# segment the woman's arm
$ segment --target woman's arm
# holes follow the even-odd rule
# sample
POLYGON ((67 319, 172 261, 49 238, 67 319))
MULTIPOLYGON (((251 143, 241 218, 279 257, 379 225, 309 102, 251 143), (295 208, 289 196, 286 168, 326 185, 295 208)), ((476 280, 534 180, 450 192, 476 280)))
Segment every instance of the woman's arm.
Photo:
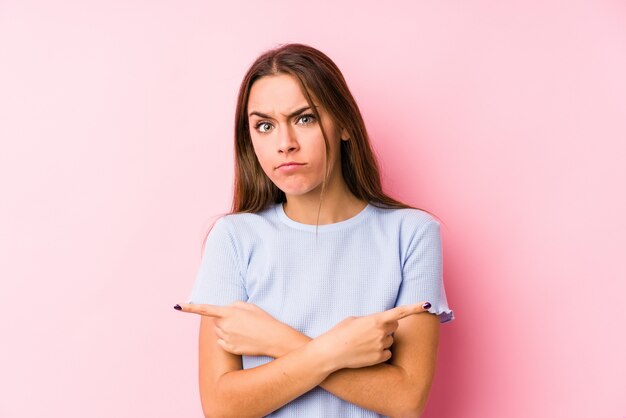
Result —
MULTIPOLYGON (((388 416, 397 417, 418 417, 424 408, 434 372, 438 339, 439 321, 435 315, 412 315, 418 313, 426 313, 421 304, 400 306, 386 311, 362 317, 349 317, 339 323, 329 331, 313 340, 272 317, 256 306, 242 302, 238 302, 226 307, 219 307, 208 305, 183 305, 185 311, 216 317, 212 325, 213 329, 205 330, 206 344, 200 348, 201 354, 206 356, 206 369, 201 365, 201 379, 226 377, 227 373, 238 370, 238 376, 246 377, 249 370, 241 371, 241 355, 269 355, 277 359, 255 369, 259 374, 254 380, 264 381, 260 373, 273 373, 270 363, 290 357, 292 353, 321 340, 326 342, 321 345, 335 362, 335 369, 318 382, 322 388, 347 401, 388 416), (386 347, 394 351, 387 350, 388 356, 380 360, 381 350, 386 347), (358 359, 375 354, 376 358, 368 358, 367 362, 358 359), (389 333, 395 333, 394 338, 389 337, 389 333), (390 364, 382 363, 390 359, 390 364)), ((232 384, 235 391, 226 396, 245 397, 246 390, 256 393, 253 381, 252 386, 232 384)), ((218 396, 208 381, 200 391, 208 396, 218 396)), ((202 402, 205 410, 212 410, 205 403, 217 404, 208 399, 202 402)))
MULTIPOLYGON (((325 390, 346 401, 387 416, 396 417, 419 417, 426 404, 434 375, 436 363, 440 324, 436 315, 427 314, 408 316, 398 321, 398 328, 394 333, 394 340, 391 350, 393 354, 389 362, 356 369, 340 369, 331 374, 319 385, 325 390)), ((278 340, 275 349, 276 357, 281 357, 311 341, 311 338, 290 327, 289 332, 284 334, 284 338, 278 340)))
POLYGON ((268 363, 251 369, 241 370, 241 360, 223 348, 232 346, 228 342, 218 343, 220 331, 220 324, 224 326, 251 313, 236 306, 221 306, 184 304, 177 309, 202 315, 200 334, 200 386, 203 409, 206 416, 263 416, 279 408, 304 393, 315 387, 333 372, 343 368, 358 368, 374 365, 389 360, 392 354, 389 349, 393 341, 391 334, 398 329, 400 319, 423 313, 425 308, 420 304, 399 306, 384 312, 361 317, 348 317, 317 338, 306 342, 284 355, 268 363))
POLYGON ((255 368, 242 370, 241 357, 225 351, 216 343, 217 337, 214 328, 214 318, 202 316, 199 337, 199 379, 202 408, 206 417, 261 417, 268 414, 315 387, 335 370, 332 362, 313 342, 306 342, 280 358, 255 368))

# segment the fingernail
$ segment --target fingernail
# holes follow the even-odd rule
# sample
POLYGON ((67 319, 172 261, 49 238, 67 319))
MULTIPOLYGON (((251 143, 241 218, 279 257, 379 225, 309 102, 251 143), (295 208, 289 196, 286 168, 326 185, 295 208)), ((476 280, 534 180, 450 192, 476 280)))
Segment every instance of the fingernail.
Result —
POLYGON ((431 306, 432 305, 428 302, 425 303, 421 306, 425 309, 429 309, 431 306))
POLYGON ((183 309, 182 308, 180 305, 176 304, 174 307, 174 309, 179 310, 183 309))

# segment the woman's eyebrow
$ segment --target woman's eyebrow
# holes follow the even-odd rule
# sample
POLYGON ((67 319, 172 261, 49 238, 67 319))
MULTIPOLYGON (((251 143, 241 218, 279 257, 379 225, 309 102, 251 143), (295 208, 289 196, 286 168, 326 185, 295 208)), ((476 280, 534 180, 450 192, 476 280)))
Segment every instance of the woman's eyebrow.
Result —
MULTIPOLYGON (((299 109, 295 111, 288 115, 287 114, 287 118, 290 118, 296 116, 301 113, 311 108, 309 107, 311 106, 306 106, 304 107, 299 109)), ((257 111, 253 111, 248 115, 251 116, 256 115, 262 118, 273 119, 272 117, 263 113, 257 111)), ((319 106, 315 106, 316 108, 319 106)))

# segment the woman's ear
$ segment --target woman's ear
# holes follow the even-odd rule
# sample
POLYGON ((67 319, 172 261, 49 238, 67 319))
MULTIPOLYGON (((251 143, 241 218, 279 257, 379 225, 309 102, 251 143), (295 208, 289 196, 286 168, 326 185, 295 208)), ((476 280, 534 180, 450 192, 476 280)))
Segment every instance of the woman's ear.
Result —
POLYGON ((342 128, 341 131, 341 140, 347 141, 349 139, 349 135, 346 129, 344 128, 342 128))

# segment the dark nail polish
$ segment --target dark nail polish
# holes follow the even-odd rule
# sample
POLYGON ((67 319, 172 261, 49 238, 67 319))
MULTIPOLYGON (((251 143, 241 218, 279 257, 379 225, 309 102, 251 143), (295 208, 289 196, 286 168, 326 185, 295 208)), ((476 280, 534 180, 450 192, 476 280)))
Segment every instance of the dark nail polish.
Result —
POLYGON ((429 309, 431 306, 432 305, 428 302, 427 302, 422 305, 424 309, 429 309))
POLYGON ((179 310, 183 309, 182 308, 180 305, 176 304, 174 307, 174 309, 179 310))

